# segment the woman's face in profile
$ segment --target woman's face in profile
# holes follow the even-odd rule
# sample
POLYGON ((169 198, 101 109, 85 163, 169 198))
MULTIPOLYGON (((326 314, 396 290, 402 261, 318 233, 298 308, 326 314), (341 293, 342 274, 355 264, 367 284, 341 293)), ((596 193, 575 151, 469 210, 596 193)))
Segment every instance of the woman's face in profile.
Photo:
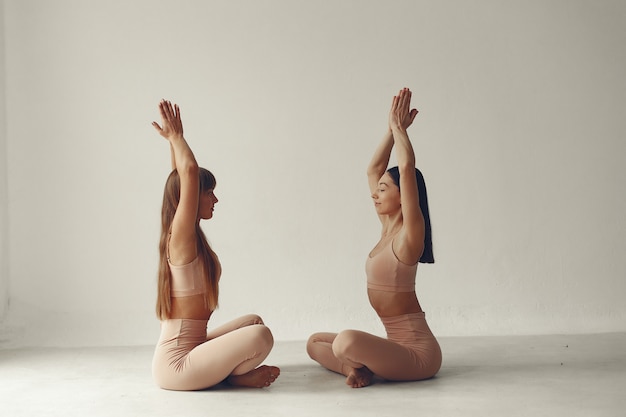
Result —
POLYGON ((205 192, 201 192, 199 198, 198 211, 198 215, 200 219, 209 219, 213 217, 213 213, 215 204, 219 201, 214 193, 214 189, 211 189, 205 192))
POLYGON ((400 208, 400 194, 399 189, 393 180, 389 173, 385 173, 379 181, 378 186, 374 193, 372 195, 376 210, 379 215, 392 213, 396 211, 400 208))

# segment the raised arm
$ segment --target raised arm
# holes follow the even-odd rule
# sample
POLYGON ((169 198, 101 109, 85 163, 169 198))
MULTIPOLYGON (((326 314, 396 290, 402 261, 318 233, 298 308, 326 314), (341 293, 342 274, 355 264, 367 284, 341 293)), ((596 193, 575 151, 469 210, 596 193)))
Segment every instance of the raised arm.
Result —
POLYGON ((172 158, 172 167, 177 171, 180 181, 180 197, 173 220, 169 245, 169 256, 171 264, 182 265, 191 262, 197 255, 196 230, 198 219, 199 189, 199 167, 191 150, 183 135, 183 127, 179 107, 167 101, 163 100, 159 103, 159 109, 162 121, 162 126, 155 122, 151 125, 169 142, 172 158))
POLYGON ((390 127, 383 137, 374 154, 368 166, 367 171, 368 181, 371 193, 373 194, 376 190, 380 179, 387 169, 391 153, 394 143, 394 141, 391 129, 390 127))
POLYGON ((173 147, 170 142, 170 148, 171 166, 172 170, 174 170, 176 169, 176 165, 175 152, 173 147))
POLYGON ((406 130, 412 123, 418 113, 417 109, 410 109, 411 91, 405 88, 394 97, 389 117, 389 123, 393 136, 397 159, 400 178, 401 201, 403 221, 403 225, 395 244, 396 254, 401 261, 410 264, 417 263, 424 249, 424 241, 425 227, 423 215, 420 208, 417 181, 415 171, 415 153, 406 130))

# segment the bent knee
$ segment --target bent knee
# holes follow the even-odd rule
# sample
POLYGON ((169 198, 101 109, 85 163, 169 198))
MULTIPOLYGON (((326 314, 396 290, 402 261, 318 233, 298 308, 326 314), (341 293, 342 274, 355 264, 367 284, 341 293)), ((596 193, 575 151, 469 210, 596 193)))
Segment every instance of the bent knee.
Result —
POLYGON ((316 345, 320 340, 319 333, 313 333, 308 339, 306 345, 306 351, 310 358, 315 359, 316 355, 316 345))
POLYGON ((349 356, 351 351, 353 347, 357 346, 360 332, 355 330, 344 330, 337 335, 332 344, 332 349, 335 356, 339 358, 349 356))
POLYGON ((255 314, 250 314, 243 316, 243 318, 244 322, 248 325, 262 325, 264 324, 263 320, 259 315, 255 314))
POLYGON ((255 345, 256 345, 262 348, 262 350, 266 350, 268 351, 272 349, 274 343, 274 339, 270 329, 266 326, 262 324, 257 325, 250 328, 254 330, 254 337, 253 335, 255 345))

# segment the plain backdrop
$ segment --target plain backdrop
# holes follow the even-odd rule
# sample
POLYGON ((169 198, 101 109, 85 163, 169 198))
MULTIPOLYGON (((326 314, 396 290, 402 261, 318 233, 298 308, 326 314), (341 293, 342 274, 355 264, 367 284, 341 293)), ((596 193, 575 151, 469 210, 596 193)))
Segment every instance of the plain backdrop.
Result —
POLYGON ((0 0, 0 346, 72 346, 153 344, 160 330, 154 311, 162 189, 170 168, 168 145, 149 124, 158 119, 157 102, 164 97, 181 105, 185 134, 200 164, 216 174, 218 203, 213 218, 202 225, 223 266, 220 305, 210 322, 211 327, 251 311, 262 315, 277 340, 304 340, 313 332, 356 328, 383 335, 383 329, 367 301, 363 261, 381 233, 366 184, 365 168, 385 129, 392 96, 405 85, 413 90, 413 105, 421 111, 409 133, 428 186, 436 263, 419 267, 416 290, 436 336, 615 332, 626 331, 626 221, 626 3, 619 0, 444 1, 280 0, 205 1, 121 0, 0 0))

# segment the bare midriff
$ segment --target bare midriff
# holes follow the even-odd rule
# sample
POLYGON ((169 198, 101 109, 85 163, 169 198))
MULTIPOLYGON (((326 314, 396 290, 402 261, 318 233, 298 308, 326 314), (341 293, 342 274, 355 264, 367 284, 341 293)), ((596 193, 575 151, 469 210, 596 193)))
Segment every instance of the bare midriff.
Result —
POLYGON ((182 319, 207 320, 211 317, 212 311, 207 308, 205 304, 204 295, 202 294, 195 295, 182 297, 172 297, 172 302, 171 319, 182 319))
POLYGON ((368 289, 368 296, 371 305, 377 313, 379 317, 392 317, 406 314, 423 312, 417 298, 415 292, 392 292, 368 289))

